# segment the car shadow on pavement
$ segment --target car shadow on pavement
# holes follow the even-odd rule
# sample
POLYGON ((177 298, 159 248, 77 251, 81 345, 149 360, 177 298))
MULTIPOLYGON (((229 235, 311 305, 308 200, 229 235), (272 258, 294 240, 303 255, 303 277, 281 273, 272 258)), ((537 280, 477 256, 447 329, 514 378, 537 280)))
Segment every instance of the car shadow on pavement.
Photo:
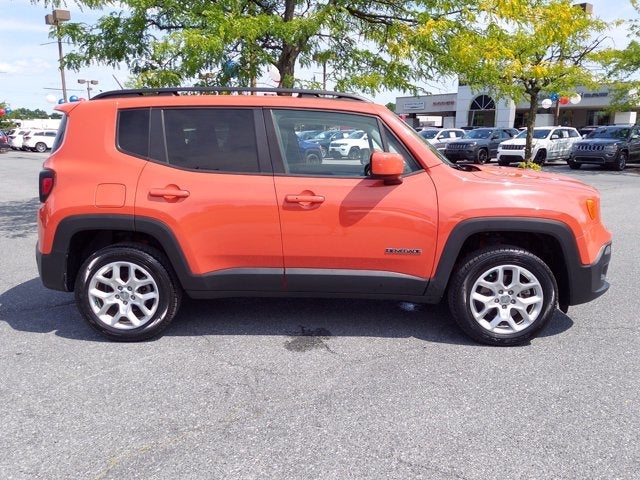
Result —
MULTIPOLYGON (((291 343, 292 347, 312 343, 312 337, 332 337, 339 336, 356 337, 415 338, 429 342, 460 345, 481 346, 468 338, 455 324, 444 303, 439 305, 426 305, 407 302, 372 300, 297 298, 230 298, 211 300, 196 300, 184 298, 180 312, 162 336, 255 335, 272 335, 306 339, 291 343)), ((92 330, 77 311, 73 294, 48 290, 35 278, 14 287, 0 295, 0 320, 15 330, 36 333, 52 333, 65 338, 96 342, 108 342, 102 336, 92 330)), ((539 336, 543 337, 557 335, 572 327, 572 319, 557 310, 551 321, 539 336)))

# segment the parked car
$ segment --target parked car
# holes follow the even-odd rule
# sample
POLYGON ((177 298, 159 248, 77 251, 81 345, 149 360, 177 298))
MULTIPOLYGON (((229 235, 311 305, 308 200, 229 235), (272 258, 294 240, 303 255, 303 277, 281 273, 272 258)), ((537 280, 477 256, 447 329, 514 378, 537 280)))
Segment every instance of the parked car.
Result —
POLYGON ((322 133, 322 130, 305 130, 307 131, 303 131, 297 132, 298 137, 302 140, 308 140, 316 136, 321 133, 322 133))
MULTIPOLYGON (((290 89, 299 96, 250 95, 239 89, 237 95, 196 95, 201 90, 176 88, 105 91, 88 101, 55 105, 64 116, 56 142, 38 177, 39 201, 36 255, 39 274, 46 288, 74 292, 77 307, 88 324, 110 340, 137 341, 160 335, 176 317, 183 295, 198 298, 249 297, 304 297, 379 299, 427 303, 447 301, 452 318, 472 339, 495 346, 528 343, 561 310, 595 299, 608 290, 606 276, 611 256, 611 234, 600 219, 600 195, 596 189, 575 179, 547 172, 521 172, 490 165, 456 165, 437 154, 388 108, 353 95, 290 89), (311 165, 301 161, 298 125, 343 125, 360 133, 348 142, 367 141, 368 163, 334 161, 311 165)), ((207 93, 230 90, 227 86, 207 93)))
POLYGON ((26 133, 23 137, 22 150, 30 150, 36 152, 44 152, 52 148, 55 139, 57 134, 57 130, 41 130, 33 129, 26 133))
POLYGON ((443 151, 448 143, 454 140, 461 138, 466 134, 465 130, 456 128, 434 129, 436 128, 425 128, 418 132, 419 135, 438 150, 443 151))
POLYGON ((594 131, 600 127, 597 125, 592 125, 590 126, 584 126, 578 129, 579 133, 583 138, 587 136, 594 131))
POLYGON ((497 155, 498 146, 501 142, 512 138, 518 134, 518 130, 511 128, 493 128, 481 127, 466 132, 463 138, 451 141, 446 146, 444 151, 447 158, 455 163, 456 162, 462 160, 470 161, 479 164, 483 164, 488 162, 497 155))
POLYGON ((368 163, 370 154, 376 148, 380 146, 370 138, 364 130, 355 130, 348 137, 332 141, 331 140, 328 155, 334 158, 346 158, 359 160, 362 165, 368 163))
MULTIPOLYGON (((534 127, 533 134, 531 157, 536 164, 543 165, 546 161, 559 160, 567 160, 570 155, 572 145, 581 138, 579 133, 574 127, 534 127)), ((497 161, 499 165, 507 166, 511 163, 524 161, 527 131, 525 130, 518 134, 515 138, 504 141, 498 146, 497 155, 497 161)))
POLYGON ((23 138, 25 134, 29 132, 29 129, 20 128, 15 130, 9 134, 9 141, 10 147, 14 150, 23 150, 23 138))
POLYGON ((319 144, 322 148, 324 153, 326 154, 328 153, 330 144, 332 141, 348 137, 355 130, 327 130, 320 133, 314 137, 310 138, 309 141, 319 144))
POLYGON ((326 151, 324 151, 324 148, 317 143, 300 139, 298 143, 302 157, 303 162, 310 164, 320 164, 322 160, 326 155, 326 151))
POLYGON ((0 151, 4 151, 10 149, 9 139, 7 134, 4 130, 0 130, 0 151))
POLYGON ((584 164, 598 165, 619 171, 623 171, 628 162, 640 162, 640 127, 636 125, 614 125, 599 127, 587 135, 587 137, 573 144, 568 162, 570 169, 578 169, 584 164))

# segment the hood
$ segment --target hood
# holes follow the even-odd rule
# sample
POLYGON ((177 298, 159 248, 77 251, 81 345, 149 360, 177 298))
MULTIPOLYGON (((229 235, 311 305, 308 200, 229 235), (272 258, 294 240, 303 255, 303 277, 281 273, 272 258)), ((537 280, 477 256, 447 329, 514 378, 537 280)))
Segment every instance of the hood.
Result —
POLYGON ((552 184, 556 187, 572 189, 576 188, 583 189, 586 187, 591 188, 581 181, 571 177, 542 171, 536 171, 528 169, 483 165, 477 167, 474 175, 485 180, 501 183, 515 184, 524 186, 527 185, 538 188, 543 184, 552 184))
POLYGON ((627 141, 623 139, 605 138, 589 138, 587 139, 580 140, 575 144, 584 145, 610 145, 624 143, 627 141))

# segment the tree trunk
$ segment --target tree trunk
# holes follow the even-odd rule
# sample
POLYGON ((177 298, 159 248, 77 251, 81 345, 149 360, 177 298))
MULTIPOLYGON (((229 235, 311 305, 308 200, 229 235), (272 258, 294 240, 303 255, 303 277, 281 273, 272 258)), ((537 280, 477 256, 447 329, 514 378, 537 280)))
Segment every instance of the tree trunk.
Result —
POLYGON ((536 116, 538 107, 538 100, 539 90, 529 91, 529 107, 528 111, 526 127, 527 127, 527 132, 525 148, 524 157, 525 162, 532 162, 532 152, 533 130, 535 123, 536 116))

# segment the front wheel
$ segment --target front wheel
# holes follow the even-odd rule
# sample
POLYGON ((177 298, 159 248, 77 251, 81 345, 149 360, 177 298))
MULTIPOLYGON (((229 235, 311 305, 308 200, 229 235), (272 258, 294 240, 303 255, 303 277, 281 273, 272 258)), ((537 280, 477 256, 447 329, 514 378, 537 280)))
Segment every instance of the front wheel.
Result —
POLYGON ((156 250, 145 246, 124 244, 105 248, 96 252, 85 261, 78 274, 75 285, 75 296, 79 310, 90 325, 108 339, 121 341, 141 341, 158 335, 170 324, 178 310, 182 293, 177 280, 164 256, 156 250))
POLYGON ((306 163, 310 165, 319 165, 323 162, 322 161, 321 153, 313 151, 312 151, 308 153, 307 154, 305 158, 306 163))
POLYGON ((533 161, 537 164, 541 166, 545 164, 546 160, 546 151, 542 150, 539 150, 536 155, 533 161))
POLYGON ((360 148, 358 147, 353 147, 349 150, 348 154, 348 158, 351 159, 360 159, 360 148))
POLYGON ((581 165, 581 164, 576 162, 572 160, 568 160, 567 163, 570 169, 575 170, 576 170, 580 169, 581 165))
POLYGON ((612 169, 616 171, 621 171, 625 169, 628 158, 628 153, 625 151, 621 151, 618 155, 612 166, 612 169))
POLYGON ((525 250, 515 247, 491 247, 472 254, 465 259, 453 274, 449 287, 448 296, 449 307, 455 320, 462 330, 475 340, 485 344, 505 346, 523 344, 535 337, 553 315, 557 304, 557 283, 550 269, 540 258, 525 250))
POLYGON ((480 149, 477 153, 476 159, 476 163, 480 164, 484 164, 488 162, 489 158, 488 150, 484 149, 480 149))

